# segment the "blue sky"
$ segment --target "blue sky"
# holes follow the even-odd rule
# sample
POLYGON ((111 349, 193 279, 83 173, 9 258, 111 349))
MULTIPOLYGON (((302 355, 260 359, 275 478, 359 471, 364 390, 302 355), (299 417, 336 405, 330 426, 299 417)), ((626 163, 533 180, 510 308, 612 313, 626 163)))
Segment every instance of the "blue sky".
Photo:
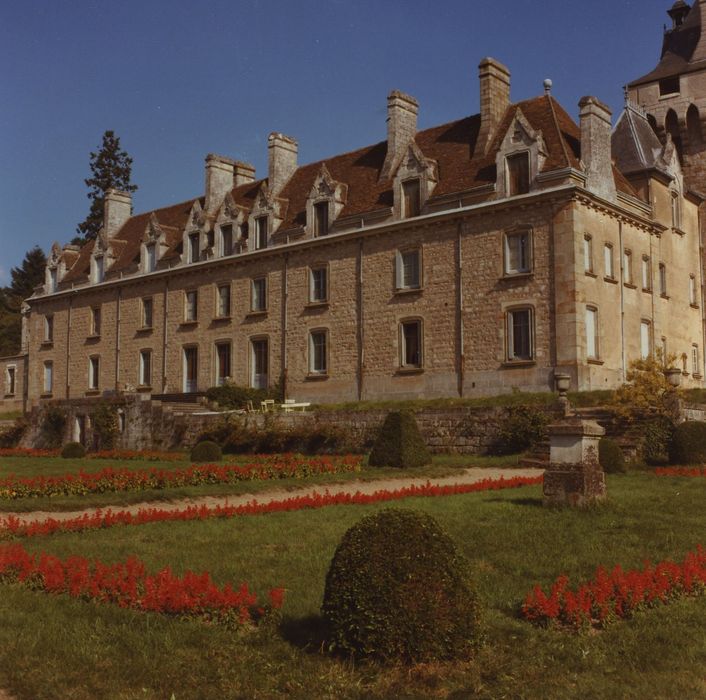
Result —
POLYGON ((106 128, 115 130, 134 161, 135 213, 198 196, 203 192, 203 158, 211 151, 254 163, 259 177, 267 171, 267 133, 279 130, 298 139, 301 164, 382 140, 385 136, 386 96, 392 88, 413 94, 420 102, 419 127, 423 128, 478 112, 477 64, 488 54, 504 62, 512 72, 512 99, 521 100, 541 93, 543 78, 553 79, 555 96, 575 118, 580 96, 593 93, 612 106, 615 118, 622 105, 622 85, 652 69, 658 59, 669 0, 557 0, 449 1, 391 0, 217 0, 187 1, 26 0, 1 3, 0 17, 0 285, 8 282, 10 268, 20 263, 27 249, 36 244, 48 250, 54 240, 68 243, 89 207, 84 179, 89 176, 89 152, 96 149, 106 128))

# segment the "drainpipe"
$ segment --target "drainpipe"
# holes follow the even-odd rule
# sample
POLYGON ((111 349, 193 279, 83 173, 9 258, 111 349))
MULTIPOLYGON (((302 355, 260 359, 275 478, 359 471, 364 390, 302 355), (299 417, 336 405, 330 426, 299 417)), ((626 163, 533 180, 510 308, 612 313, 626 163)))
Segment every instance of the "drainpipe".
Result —
POLYGON ((361 401, 363 396, 364 388, 365 355, 364 346, 364 321, 363 298, 363 239, 359 240, 357 261, 358 273, 357 306, 358 304, 358 316, 357 320, 358 328, 357 338, 358 342, 358 400, 361 401))
POLYGON ((167 383, 167 374, 166 370, 167 366, 167 334, 168 324, 167 320, 168 314, 168 302, 169 282, 169 278, 165 276, 165 282, 163 304, 163 347, 162 352, 163 352, 162 375, 162 394, 166 393, 167 383))
POLYGON ((462 235, 462 221, 459 220, 457 226, 457 278, 456 282, 457 290, 457 311, 458 345, 459 350, 458 363, 458 391, 459 397, 463 398, 464 394, 465 372, 465 345, 464 330, 463 307, 463 280, 462 235))
POLYGON ((120 338, 121 308, 122 288, 119 287, 117 291, 116 308, 116 338, 115 361, 115 390, 118 391, 119 387, 119 373, 120 351, 120 338))
POLYGON ((283 398, 288 398, 288 372, 287 349, 287 327, 288 305, 288 261, 289 255, 285 253, 284 258, 283 274, 282 293, 282 326, 281 349, 282 384, 283 398))
POLYGON ((70 374, 69 370, 70 364, 70 351, 71 329, 71 321, 73 301, 73 295, 69 297, 69 302, 67 318, 67 331, 66 354, 66 364, 65 362, 66 370, 65 396, 68 401, 70 394, 70 374))
POLYGON ((702 342, 700 356, 699 358, 700 362, 699 372, 704 376, 704 362, 706 354, 706 328, 704 324, 704 277, 703 273, 704 253, 703 242, 701 233, 703 204, 697 208, 697 232, 699 243, 699 277, 701 289, 700 292, 700 307, 702 319, 702 342))
POLYGON ((618 221, 619 233, 619 256, 621 277, 620 278, 620 305, 621 327, 621 350, 622 370, 621 382, 625 382, 626 376, 626 359, 625 336, 625 317, 624 294, 624 283, 625 279, 623 237, 623 232, 622 221, 618 221))

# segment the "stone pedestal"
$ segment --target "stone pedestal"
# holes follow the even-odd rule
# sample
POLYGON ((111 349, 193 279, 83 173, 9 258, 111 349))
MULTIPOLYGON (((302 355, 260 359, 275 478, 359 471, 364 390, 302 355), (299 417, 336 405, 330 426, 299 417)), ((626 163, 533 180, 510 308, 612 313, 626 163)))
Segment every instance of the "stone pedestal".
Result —
POLYGON ((598 441, 606 431, 594 421, 588 421, 577 418, 570 418, 560 423, 550 425, 548 429, 550 441, 550 464, 544 475, 543 502, 545 506, 567 505, 581 508, 606 498, 605 476, 598 459, 598 441))

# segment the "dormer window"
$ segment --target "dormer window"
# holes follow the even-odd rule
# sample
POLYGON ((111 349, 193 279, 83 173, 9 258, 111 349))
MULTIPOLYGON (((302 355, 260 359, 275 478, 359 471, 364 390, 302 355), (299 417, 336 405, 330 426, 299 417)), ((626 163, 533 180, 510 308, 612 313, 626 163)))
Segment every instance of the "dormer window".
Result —
POLYGON ((529 175, 529 152, 521 152, 506 157, 507 177, 507 188, 508 196, 514 196, 528 193, 530 180, 529 175))
POLYGON ((221 256, 229 256, 234 253, 233 238, 233 228, 232 224, 225 224, 220 226, 221 240, 220 252, 221 256))
POLYGON ((145 248, 145 272, 153 272, 156 268, 156 248, 155 244, 148 244, 145 248))
POLYGON ((255 247, 257 249, 262 249, 267 247, 268 231, 268 216, 262 216, 255 219, 256 228, 255 247))
POLYGON ((94 257, 93 272, 93 279, 94 283, 102 283, 104 280, 104 259, 102 255, 94 257))
POLYGON ((402 184, 402 218, 407 218, 419 216, 421 208, 420 191, 420 183, 419 179, 406 180, 402 184))
POLYGON ((49 271, 49 293, 55 293, 58 289, 58 273, 57 268, 51 268, 49 271))
POLYGON ((197 263, 200 259, 200 235, 197 231, 188 235, 188 261, 191 263, 197 263))
POLYGON ((314 236, 326 236, 329 232, 329 203, 326 201, 315 203, 313 208, 314 210, 314 236))

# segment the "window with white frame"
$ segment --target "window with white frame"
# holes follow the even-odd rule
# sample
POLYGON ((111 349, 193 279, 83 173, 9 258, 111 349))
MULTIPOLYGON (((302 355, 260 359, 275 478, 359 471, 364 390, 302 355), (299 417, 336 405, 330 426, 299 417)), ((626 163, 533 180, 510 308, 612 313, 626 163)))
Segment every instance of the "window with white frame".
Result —
POLYGON ((269 223, 268 216, 262 216, 255 219, 255 226, 256 230, 255 241, 255 248, 260 249, 267 248, 269 223))
POLYGON ((312 267, 309 272, 309 303, 322 303, 328 301, 328 270, 327 266, 319 266, 317 267, 312 267))
POLYGON ((184 322, 196 322, 198 319, 198 294, 197 290, 190 290, 185 292, 184 322))
POLYGON ((419 289, 421 285, 421 253, 420 249, 411 249, 413 250, 398 251, 396 255, 396 286, 398 290, 402 290, 419 289))
POLYGON ((587 273, 593 273, 593 254, 592 237, 587 234, 584 236, 583 247, 584 271, 587 273))
POLYGON ((509 196, 524 194, 529 192, 529 152, 523 152, 508 156, 506 159, 507 177, 507 191, 509 196))
POLYGON ((152 328, 153 324, 153 301, 152 297, 146 297, 141 300, 142 310, 142 328, 152 328))
POLYGON ((231 256, 234 252, 233 224, 223 224, 220 228, 220 252, 221 256, 231 256))
POLYGON ((54 319, 53 315, 46 315, 44 321, 44 342, 49 343, 53 342, 54 324, 54 319))
POLYGON ((699 349, 697 344, 693 344, 691 349, 692 353, 692 375, 697 376, 701 376, 700 362, 699 353, 699 349))
POLYGON ((93 279, 94 283, 102 283, 104 280, 104 275, 105 271, 104 266, 104 257, 101 255, 95 257, 93 261, 93 279))
POLYGON ((423 350, 422 321, 419 319, 402 320, 399 325, 400 333, 400 365, 402 369, 408 369, 421 368, 423 359, 423 350))
POLYGON ((49 292, 52 293, 56 292, 58 289, 58 273, 57 268, 50 268, 49 273, 49 292))
POLYGON ((89 358, 88 379, 88 389, 95 390, 99 388, 99 382, 100 360, 99 356, 92 356, 89 358))
POLYGON ((322 202, 318 202, 313 205, 314 225, 314 236, 323 236, 329 234, 329 204, 327 200, 322 202))
POLYGON ((216 375, 216 386, 224 386, 231 376, 231 344, 228 340, 215 343, 216 375))
POLYGON ((100 336, 101 332, 101 307, 93 307, 90 311, 90 336, 100 336))
POLYGON ((268 340, 264 338, 251 339, 251 386, 254 388, 267 388, 268 384, 268 340))
POLYGON ((6 367, 6 395, 14 395, 16 392, 16 367, 12 365, 6 367))
POLYGON ((217 287, 217 307, 216 312, 218 318, 226 318, 231 316, 231 289, 230 284, 224 284, 217 287))
POLYGON ((197 263, 200 259, 200 233, 195 232, 188 235, 188 263, 197 263))
POLYGON ((152 366, 152 351, 148 349, 140 350, 139 365, 139 385, 144 386, 151 386, 152 366))
POLYGON ((262 312, 267 310, 267 284, 266 277, 251 279, 251 312, 262 312))
POLYGON ((606 243, 604 246, 604 276, 609 279, 615 279, 614 267, 613 248, 612 244, 606 243))
POLYGON ((53 361, 48 360, 44 362, 43 369, 43 391, 46 395, 52 393, 53 389, 53 361))
POLYGON ((697 306, 697 293, 696 278, 694 274, 691 274, 689 278, 689 302, 691 306, 697 306))
POLYGON ((643 254, 641 264, 641 273, 642 291, 651 291, 652 287, 651 272, 651 262, 649 256, 643 254))
POLYGON ((623 283, 631 285, 633 280, 632 269, 632 253, 629 249, 625 249, 623 253, 623 283))
POLYGON ((145 272, 153 272, 156 268, 156 246, 153 242, 145 246, 145 272))
POLYGON ((419 216, 421 211, 421 203, 420 182, 419 178, 407 180, 402 183, 402 218, 409 218, 419 216))
POLYGON ((328 359, 327 355, 328 347, 328 332, 324 329, 318 329, 310 332, 309 337, 309 373, 315 375, 325 375, 328 371, 328 359))
POLYGON ((598 311, 596 307, 587 305, 586 309, 585 320, 586 343, 587 359, 599 359, 598 326, 598 311))
POLYGON ((652 352, 651 322, 647 320, 642 320, 640 326, 640 353, 642 359, 647 359, 651 356, 652 352))
POLYGON ((510 275, 531 272, 532 266, 531 233, 527 230, 522 231, 504 233, 504 266, 505 274, 510 275))
POLYGON ((665 263, 659 263, 659 288, 661 296, 666 297, 667 295, 667 272, 665 263))
POLYGON ((534 359, 533 321, 533 311, 531 307, 520 307, 507 310, 506 315, 506 356, 508 361, 530 361, 534 359))

